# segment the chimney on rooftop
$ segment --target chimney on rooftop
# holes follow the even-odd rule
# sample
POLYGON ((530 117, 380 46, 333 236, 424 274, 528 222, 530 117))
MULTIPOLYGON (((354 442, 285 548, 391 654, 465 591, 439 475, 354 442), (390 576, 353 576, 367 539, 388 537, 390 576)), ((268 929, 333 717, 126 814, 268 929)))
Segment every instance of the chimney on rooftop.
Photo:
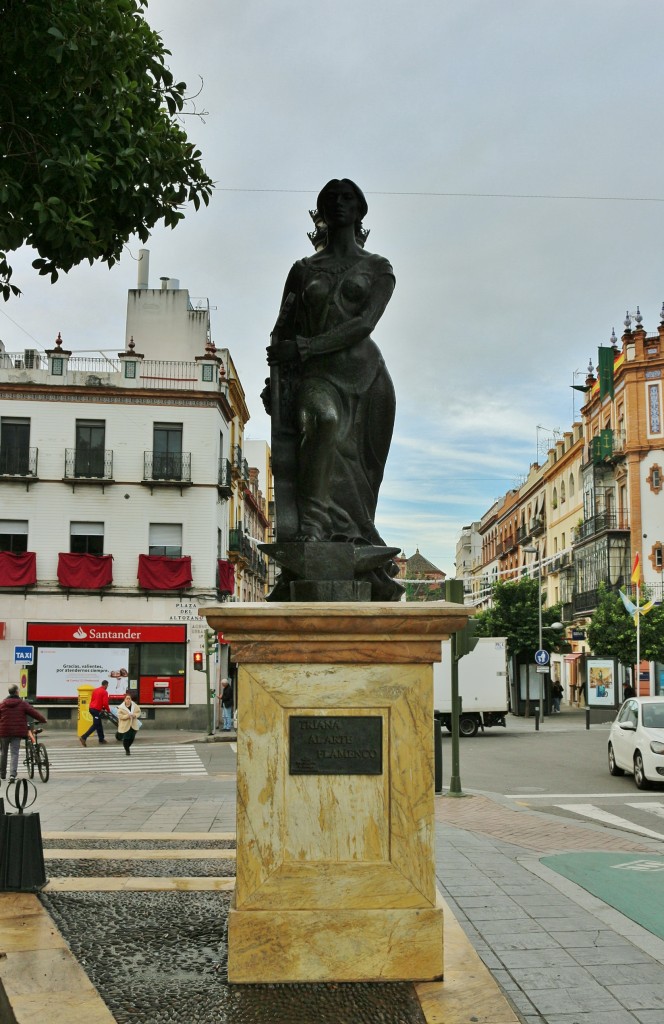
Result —
POLYGON ((138 256, 137 287, 140 290, 149 289, 149 250, 143 248, 139 250, 138 256))

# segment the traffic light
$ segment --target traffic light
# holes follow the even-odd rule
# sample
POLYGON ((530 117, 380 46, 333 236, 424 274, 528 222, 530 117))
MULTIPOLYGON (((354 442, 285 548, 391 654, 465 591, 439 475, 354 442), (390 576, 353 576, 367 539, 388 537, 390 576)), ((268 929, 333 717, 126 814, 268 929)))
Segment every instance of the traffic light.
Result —
POLYGON ((193 666, 195 671, 204 671, 204 657, 202 651, 195 651, 193 654, 193 666))
POLYGON ((205 634, 205 651, 208 657, 214 654, 218 648, 218 641, 217 634, 212 629, 206 629, 205 634))
MULTIPOLYGON (((455 635, 456 641, 455 647, 457 660, 475 649, 479 639, 476 635, 477 625, 473 619, 469 619, 463 629, 456 631, 455 635)), ((463 581, 454 579, 445 581, 445 592, 446 600, 453 603, 460 604, 464 604, 463 581)))
POLYGON ((472 652, 477 645, 479 637, 476 635, 477 629, 477 624, 473 619, 469 619, 465 627, 456 633, 456 651, 457 659, 472 652))

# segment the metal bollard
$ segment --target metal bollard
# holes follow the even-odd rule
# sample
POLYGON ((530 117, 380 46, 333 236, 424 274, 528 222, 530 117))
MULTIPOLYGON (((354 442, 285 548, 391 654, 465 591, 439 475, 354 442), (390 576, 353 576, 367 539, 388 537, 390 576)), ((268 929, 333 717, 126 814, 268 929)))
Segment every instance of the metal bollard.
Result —
POLYGON ((434 757, 435 779, 435 793, 439 794, 443 792, 443 765, 442 742, 442 714, 438 712, 434 712, 434 757))
POLYGON ((539 732, 540 726, 540 706, 536 704, 535 709, 535 730, 539 732))
POLYGON ((590 730, 590 707, 586 707, 585 712, 586 725, 585 726, 586 730, 590 730))
MULTIPOLYGON (((34 892, 43 888, 47 880, 45 873, 40 818, 38 813, 24 813, 28 798, 28 783, 26 779, 20 779, 16 781, 13 801, 8 786, 7 793, 7 801, 18 810, 16 814, 4 813, 0 816, 0 891, 34 892)), ((32 804, 36 798, 36 787, 31 784, 34 791, 32 804)))

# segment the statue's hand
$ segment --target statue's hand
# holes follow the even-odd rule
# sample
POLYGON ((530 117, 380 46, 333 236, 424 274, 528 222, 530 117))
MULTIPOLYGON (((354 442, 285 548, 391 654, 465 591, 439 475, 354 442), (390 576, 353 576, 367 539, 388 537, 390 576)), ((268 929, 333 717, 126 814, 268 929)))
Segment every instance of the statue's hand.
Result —
POLYGON ((276 365, 294 360, 298 351, 296 343, 294 339, 281 339, 267 347, 267 361, 270 366, 276 365))
POLYGON ((269 415, 271 415, 271 389, 270 378, 265 378, 265 386, 260 395, 265 411, 269 415))

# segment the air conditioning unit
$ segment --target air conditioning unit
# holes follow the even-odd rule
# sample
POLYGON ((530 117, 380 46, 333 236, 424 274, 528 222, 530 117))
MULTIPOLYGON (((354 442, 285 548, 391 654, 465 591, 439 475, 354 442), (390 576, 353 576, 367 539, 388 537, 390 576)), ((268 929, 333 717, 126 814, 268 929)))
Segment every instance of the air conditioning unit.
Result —
POLYGON ((26 349, 24 352, 24 365, 25 369, 36 369, 39 365, 39 355, 36 350, 26 349))

